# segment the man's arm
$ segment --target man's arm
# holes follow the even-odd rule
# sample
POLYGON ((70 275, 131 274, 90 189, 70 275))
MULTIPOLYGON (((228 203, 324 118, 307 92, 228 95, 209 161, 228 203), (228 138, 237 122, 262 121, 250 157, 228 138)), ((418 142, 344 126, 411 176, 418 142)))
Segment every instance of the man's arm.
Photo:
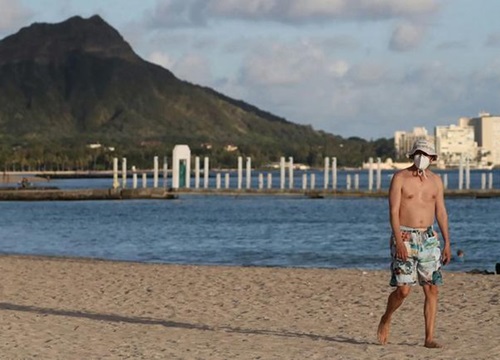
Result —
POLYGON ((399 259, 406 261, 408 254, 405 246, 401 237, 400 224, 400 211, 402 192, 402 177, 400 173, 395 173, 392 179, 389 190, 389 204, 390 222, 391 228, 395 238, 396 256, 399 259))
POLYGON ((449 236, 448 221, 448 217, 444 199, 444 187, 441 179, 437 176, 438 188, 438 195, 436 199, 436 209, 435 207, 436 215, 436 219, 442 235, 444 243, 444 247, 442 255, 442 261, 445 265, 449 263, 451 259, 451 248, 449 236))

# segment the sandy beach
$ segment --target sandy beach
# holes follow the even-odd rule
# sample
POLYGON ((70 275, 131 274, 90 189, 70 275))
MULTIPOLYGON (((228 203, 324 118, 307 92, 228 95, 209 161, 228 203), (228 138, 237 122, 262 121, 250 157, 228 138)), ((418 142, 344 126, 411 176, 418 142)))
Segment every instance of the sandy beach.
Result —
POLYGON ((423 294, 417 286, 394 318, 388 346, 379 345, 376 338, 376 329, 391 289, 388 285, 389 271, 380 271, 238 267, 161 265, 79 259, 15 256, 0 256, 0 353, 2 359, 360 359, 490 359, 500 356, 500 276, 444 272, 445 285, 440 288, 440 301, 436 331, 436 339, 446 345, 445 349, 427 349, 423 347, 423 294))

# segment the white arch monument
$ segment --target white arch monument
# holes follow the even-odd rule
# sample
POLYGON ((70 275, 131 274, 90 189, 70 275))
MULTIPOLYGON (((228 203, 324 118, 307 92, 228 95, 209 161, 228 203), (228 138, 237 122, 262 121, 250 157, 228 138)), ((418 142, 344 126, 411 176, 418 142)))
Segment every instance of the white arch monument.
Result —
POLYGON ((189 188, 190 186, 191 160, 191 154, 190 149, 188 145, 175 145, 173 150, 172 179, 172 188, 177 189, 182 187, 189 188))

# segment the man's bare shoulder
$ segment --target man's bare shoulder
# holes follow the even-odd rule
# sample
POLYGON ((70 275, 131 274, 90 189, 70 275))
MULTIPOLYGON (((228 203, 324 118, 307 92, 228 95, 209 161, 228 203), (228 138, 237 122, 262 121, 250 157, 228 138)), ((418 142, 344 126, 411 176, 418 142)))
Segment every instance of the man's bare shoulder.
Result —
POLYGON ((394 173, 392 177, 391 182, 390 189, 393 190, 399 189, 403 187, 409 180, 412 172, 409 167, 405 169, 399 170, 394 173))
POLYGON ((428 170, 427 169, 426 174, 428 178, 433 180, 438 183, 442 183, 442 180, 440 175, 430 170, 428 170))
POLYGON ((404 178, 412 175, 412 167, 410 167, 403 169, 399 170, 393 174, 393 179, 404 178))

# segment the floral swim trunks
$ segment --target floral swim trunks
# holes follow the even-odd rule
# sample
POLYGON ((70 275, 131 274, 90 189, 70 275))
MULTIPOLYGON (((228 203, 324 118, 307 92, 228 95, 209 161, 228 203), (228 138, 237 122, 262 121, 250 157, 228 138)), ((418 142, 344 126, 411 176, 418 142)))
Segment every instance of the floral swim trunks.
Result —
POLYGON ((396 258, 395 239, 394 235, 391 236, 391 254, 392 258, 391 269, 391 279, 390 286, 411 285, 416 285, 418 280, 419 285, 439 285, 443 284, 441 272, 441 256, 440 243, 431 226, 424 230, 415 229, 410 227, 400 226, 402 238, 407 250, 408 256, 406 261, 396 258))

